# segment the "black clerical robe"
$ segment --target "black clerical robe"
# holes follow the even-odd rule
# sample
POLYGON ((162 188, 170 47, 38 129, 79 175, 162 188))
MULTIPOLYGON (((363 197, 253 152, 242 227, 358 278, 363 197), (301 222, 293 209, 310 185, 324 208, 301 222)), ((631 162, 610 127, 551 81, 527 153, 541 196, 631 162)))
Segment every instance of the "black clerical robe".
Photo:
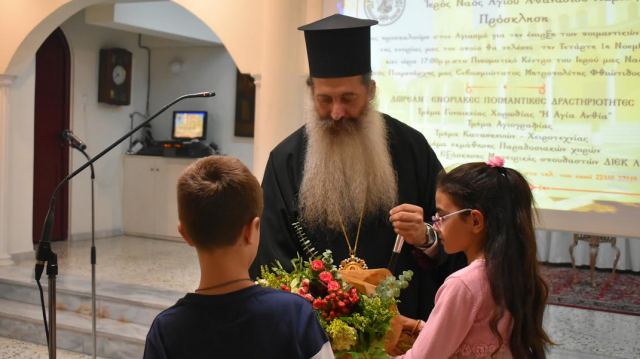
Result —
MULTIPOLYGON (((261 265, 272 265, 276 259, 287 269, 291 269, 290 260, 299 254, 304 257, 308 257, 292 223, 299 221, 298 195, 303 175, 307 141, 304 125, 279 144, 270 154, 266 167, 262 185, 264 193, 264 211, 261 219, 260 242, 257 257, 251 268, 251 276, 257 277, 261 265)), ((422 134, 405 124, 384 114, 388 136, 388 144, 394 168, 397 175, 399 203, 414 204, 424 208, 425 218, 430 218, 435 210, 435 193, 436 177, 442 167, 434 152, 422 134)), ((414 318, 426 319, 433 308, 436 291, 450 273, 464 265, 464 258, 447 256, 441 248, 436 258, 430 259, 410 245, 405 244, 395 266, 395 276, 410 268, 415 274, 408 288, 402 291, 398 308, 402 314, 414 318)), ((366 218, 362 226, 356 256, 365 260, 369 268, 387 268, 396 236, 386 213, 378 218, 366 218)), ((304 229, 313 247, 320 253, 327 249, 331 249, 336 265, 349 255, 348 248, 342 233, 331 231, 311 231, 304 229)), ((353 247, 356 228, 347 228, 353 247)))

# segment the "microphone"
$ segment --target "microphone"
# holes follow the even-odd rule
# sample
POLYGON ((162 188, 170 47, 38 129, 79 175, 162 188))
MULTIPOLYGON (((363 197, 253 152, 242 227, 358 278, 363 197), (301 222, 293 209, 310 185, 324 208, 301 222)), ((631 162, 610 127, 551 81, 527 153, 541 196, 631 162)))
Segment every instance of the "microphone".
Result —
MULTIPOLYGON (((206 97, 212 97, 216 95, 213 91, 207 91, 183 95, 175 99, 163 107, 153 115, 118 139, 106 148, 86 162, 59 182, 54 190, 49 203, 49 208, 45 220, 41 236, 36 253, 35 278, 39 282, 45 265, 49 260, 48 259, 53 253, 50 249, 50 236, 53 225, 53 220, 55 213, 55 203, 57 194, 63 185, 91 165, 140 129, 146 126, 154 119, 174 104, 187 98, 206 97)), ((67 131, 70 135, 68 140, 65 136, 65 141, 69 141, 71 145, 86 148, 86 145, 69 131, 65 130, 63 136, 67 131)))
POLYGON ((73 147, 81 151, 85 150, 87 148, 86 144, 75 135, 71 130, 65 129, 62 133, 62 139, 73 147))
POLYGON ((387 268, 393 273, 396 265, 397 259, 401 251, 402 247, 404 243, 404 239, 401 235, 397 234, 396 239, 392 250, 392 254, 388 265, 387 268))

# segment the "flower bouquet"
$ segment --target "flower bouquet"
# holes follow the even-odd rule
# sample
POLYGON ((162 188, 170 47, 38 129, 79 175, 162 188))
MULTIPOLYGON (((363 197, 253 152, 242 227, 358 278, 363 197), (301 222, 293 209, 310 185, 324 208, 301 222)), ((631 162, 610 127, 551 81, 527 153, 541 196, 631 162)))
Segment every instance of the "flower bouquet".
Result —
POLYGON ((278 261, 273 267, 262 266, 258 283, 263 286, 289 291, 300 295, 311 303, 323 328, 329 337, 333 349, 336 355, 357 358, 372 358, 385 357, 385 337, 390 328, 391 321, 397 313, 396 305, 401 289, 406 288, 413 275, 412 271, 405 271, 396 279, 387 269, 380 269, 356 271, 338 271, 334 265, 331 251, 325 251, 320 258, 307 261, 298 256, 292 260, 293 269, 288 273, 278 261))

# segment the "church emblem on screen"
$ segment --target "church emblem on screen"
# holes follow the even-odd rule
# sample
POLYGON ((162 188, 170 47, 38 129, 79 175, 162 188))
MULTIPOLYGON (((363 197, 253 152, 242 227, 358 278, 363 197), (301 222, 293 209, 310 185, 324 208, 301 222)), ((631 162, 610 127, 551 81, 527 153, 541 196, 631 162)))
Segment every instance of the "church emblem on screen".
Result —
POLYGON ((364 0, 364 8, 368 18, 377 20, 379 21, 379 25, 384 26, 392 24, 401 17, 406 6, 406 0, 364 0))

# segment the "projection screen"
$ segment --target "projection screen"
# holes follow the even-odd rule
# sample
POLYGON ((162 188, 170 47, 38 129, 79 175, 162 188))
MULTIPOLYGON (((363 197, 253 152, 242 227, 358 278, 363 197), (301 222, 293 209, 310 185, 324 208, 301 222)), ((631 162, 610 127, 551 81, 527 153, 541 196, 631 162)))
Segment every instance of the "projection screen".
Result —
POLYGON ((640 2, 635 0, 363 0, 329 1, 333 10, 347 15, 378 20, 380 24, 372 28, 372 67, 378 88, 377 101, 379 110, 399 119, 423 133, 446 168, 473 161, 484 161, 494 154, 504 156, 507 166, 521 171, 531 183, 540 215, 539 228, 584 233, 640 237, 640 2))

